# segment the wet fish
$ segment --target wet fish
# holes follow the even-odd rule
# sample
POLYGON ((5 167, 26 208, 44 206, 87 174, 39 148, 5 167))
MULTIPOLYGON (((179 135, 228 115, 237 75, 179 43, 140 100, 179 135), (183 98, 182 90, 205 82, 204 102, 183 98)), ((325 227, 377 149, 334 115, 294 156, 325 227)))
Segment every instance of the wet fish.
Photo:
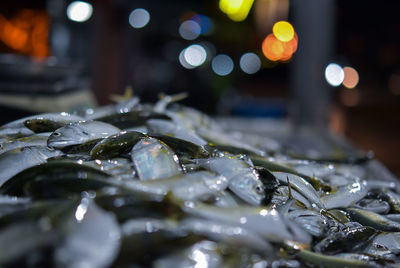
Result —
POLYGON ((326 209, 345 207, 347 207, 357 202, 367 195, 368 191, 368 185, 366 181, 360 181, 358 182, 354 182, 347 185, 343 187, 338 188, 336 192, 321 197, 321 200, 324 205, 326 209))
POLYGON ((231 208, 221 208, 205 204, 186 201, 183 206, 184 211, 193 215, 211 220, 224 222, 238 225, 244 228, 248 229, 270 241, 281 242, 285 240, 292 240, 310 244, 311 238, 303 229, 301 229, 291 222, 283 218, 277 210, 260 207, 243 206, 231 208))
POLYGON ((95 145, 90 152, 91 157, 94 159, 101 159, 110 158, 121 155, 122 153, 130 151, 135 144, 143 138, 147 136, 143 133, 132 131, 128 132, 124 131, 117 134, 115 134, 105 138, 95 145))
POLYGON ((54 255, 57 266, 64 267, 81 267, 94 268, 109 267, 117 256, 119 251, 121 233, 119 225, 114 215, 101 209, 89 198, 83 198, 77 206, 70 219, 64 223, 69 233, 65 237, 62 243, 55 251, 54 255))
POLYGON ((255 205, 259 205, 263 204, 265 197, 265 188, 260 179, 259 176, 254 168, 244 161, 234 156, 228 156, 206 159, 198 159, 197 164, 225 177, 229 180, 229 189, 235 193, 240 198, 250 204, 255 205))
POLYGON ((0 135, 11 136, 19 135, 24 136, 32 135, 35 132, 27 127, 32 127, 32 129, 42 132, 49 132, 53 131, 52 127, 57 126, 64 126, 70 123, 82 121, 84 120, 84 118, 63 112, 64 113, 50 113, 35 115, 16 120, 8 123, 0 127, 0 135), (35 124, 25 123, 27 122, 36 122, 35 124), (35 128, 37 126, 41 123, 41 127, 35 128), (45 127, 47 124, 49 127, 45 127))
POLYGON ((231 244, 236 246, 243 247, 251 248, 255 250, 264 254, 271 254, 273 250, 271 245, 265 240, 260 237, 251 230, 242 227, 237 225, 233 225, 228 223, 217 222, 209 220, 200 219, 194 218, 184 219, 180 224, 180 226, 183 230, 193 232, 200 235, 204 235, 215 241, 220 241, 231 244))
POLYGON ((95 121, 83 121, 85 122, 74 123, 70 124, 58 129, 51 134, 48 139, 47 145, 50 147, 60 149, 72 146, 80 145, 92 142, 96 142, 101 139, 119 133, 120 129, 106 123, 95 121))
POLYGON ((366 226, 369 226, 382 231, 392 231, 399 232, 400 230, 400 223, 395 222, 390 220, 379 214, 373 212, 360 209, 356 208, 347 208, 346 210, 349 214, 352 219, 366 226))
POLYGON ((5 194, 19 196, 30 194, 41 197, 64 197, 73 193, 80 193, 86 190, 94 190, 111 184, 113 181, 107 180, 109 176, 108 174, 100 170, 71 161, 50 161, 34 165, 21 171, 13 176, 0 187, 0 193, 5 194))
POLYGON ((165 195, 170 191, 174 196, 184 200, 198 200, 203 197, 213 196, 226 189, 229 183, 228 179, 223 176, 214 174, 206 171, 201 171, 175 176, 169 178, 157 179, 142 181, 133 181, 126 184, 126 185, 135 190, 158 195, 165 195))
POLYGON ((190 142, 202 147, 209 143, 198 135, 196 133, 194 130, 188 128, 181 124, 177 124, 171 121, 164 120, 158 119, 152 119, 145 122, 150 135, 153 134, 172 136, 182 140, 190 142))
POLYGON ((324 208, 324 204, 322 203, 318 193, 316 191, 310 183, 309 183, 304 179, 298 176, 292 174, 281 172, 272 172, 273 175, 282 183, 287 183, 289 180, 289 184, 296 190, 309 200, 312 204, 314 204, 320 208, 324 208))
POLYGON ((44 163, 45 163, 48 158, 62 155, 61 151, 42 146, 28 146, 30 147, 19 148, 6 152, 0 155, 0 186, 6 182, 12 177, 22 171, 30 167, 44 163))
POLYGON ((11 140, 8 140, 0 143, 0 154, 14 149, 26 147, 31 146, 46 146, 47 144, 47 140, 49 136, 52 133, 48 132, 46 133, 42 133, 36 134, 29 136, 11 140))
POLYGON ((153 138, 144 138, 137 143, 132 149, 130 153, 131 155, 132 161, 140 179, 145 180, 157 179, 166 178, 176 175, 180 174, 182 170, 179 164, 178 158, 170 148, 165 144, 153 138))

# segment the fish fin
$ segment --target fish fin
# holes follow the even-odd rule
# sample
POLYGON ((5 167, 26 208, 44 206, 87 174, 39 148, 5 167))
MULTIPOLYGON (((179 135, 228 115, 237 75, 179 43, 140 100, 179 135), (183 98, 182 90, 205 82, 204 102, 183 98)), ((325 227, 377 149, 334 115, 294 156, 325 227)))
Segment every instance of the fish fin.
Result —
POLYGON ((123 95, 115 94, 111 94, 110 97, 111 100, 117 103, 129 100, 130 99, 133 97, 133 90, 132 86, 127 86, 123 95))

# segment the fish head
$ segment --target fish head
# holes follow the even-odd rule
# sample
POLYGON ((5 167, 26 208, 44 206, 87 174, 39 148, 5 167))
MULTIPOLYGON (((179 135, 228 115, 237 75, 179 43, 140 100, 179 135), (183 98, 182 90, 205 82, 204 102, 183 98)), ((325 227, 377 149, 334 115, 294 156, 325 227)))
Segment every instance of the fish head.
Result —
POLYGON ((86 132, 82 129, 76 126, 76 124, 71 124, 60 128, 56 130, 50 135, 48 139, 47 144, 49 147, 58 148, 63 148, 72 145, 80 144, 84 142, 86 137, 90 136, 88 135, 90 134, 86 132))
MULTIPOLYGON (((265 188, 261 181, 253 176, 242 176, 237 185, 231 190, 233 191, 242 199, 250 204, 255 205, 259 205, 263 204, 265 197, 265 188)), ((231 187, 232 189, 232 184, 231 187)))

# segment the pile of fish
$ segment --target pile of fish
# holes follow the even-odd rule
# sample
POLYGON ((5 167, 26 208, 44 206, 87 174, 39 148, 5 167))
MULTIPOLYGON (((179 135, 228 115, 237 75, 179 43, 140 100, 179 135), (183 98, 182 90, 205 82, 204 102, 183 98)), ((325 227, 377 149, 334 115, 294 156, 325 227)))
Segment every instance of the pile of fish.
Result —
POLYGON ((384 180, 368 171, 365 166, 370 160, 367 156, 312 159, 289 153, 283 144, 263 142, 259 139, 244 139, 232 134, 211 118, 197 110, 175 103, 182 95, 164 97, 154 104, 141 103, 137 97, 107 106, 79 111, 73 114, 40 114, 13 121, 0 127, 0 267, 7 267, 213 267, 397 267, 400 262, 400 196, 398 182, 384 180))

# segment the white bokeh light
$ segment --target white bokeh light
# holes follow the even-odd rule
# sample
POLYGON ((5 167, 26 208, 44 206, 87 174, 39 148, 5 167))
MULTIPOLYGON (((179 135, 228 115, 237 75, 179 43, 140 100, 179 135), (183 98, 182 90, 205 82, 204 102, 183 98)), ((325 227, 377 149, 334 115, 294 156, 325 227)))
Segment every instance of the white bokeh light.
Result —
POLYGON ((244 72, 248 74, 253 74, 260 70, 261 66, 261 61, 259 57, 254 53, 246 53, 242 55, 240 59, 240 67, 243 71, 244 72))
POLYGON ((186 60, 184 56, 184 54, 186 50, 187 49, 184 49, 180 52, 179 57, 179 61, 182 66, 187 69, 192 69, 196 67, 191 65, 186 61, 186 60))
POLYGON ((146 26, 149 22, 150 20, 150 15, 148 11, 142 8, 137 8, 132 11, 129 16, 129 24, 134 28, 142 28, 146 26))
POLYGON ((192 66, 195 67, 199 66, 204 63, 207 57, 207 53, 205 49, 200 45, 192 45, 188 47, 187 47, 184 52, 184 57, 187 63, 192 66))
POLYGON ((179 28, 179 33, 181 37, 187 40, 193 40, 197 38, 200 34, 201 33, 201 29, 200 25, 196 22, 192 20, 187 20, 182 23, 179 28))
POLYGON ((67 8, 67 17, 71 20, 77 22, 84 22, 88 20, 92 15, 93 11, 93 9, 92 5, 86 2, 82 1, 74 1, 69 4, 67 8))
POLYGON ((325 77, 327 81, 330 85, 335 87, 340 86, 344 79, 344 73, 343 69, 340 65, 333 63, 332 63, 328 65, 325 70, 325 77))
POLYGON ((229 56, 224 54, 220 54, 215 57, 214 58, 211 63, 212 69, 215 73, 221 76, 225 76, 231 73, 234 67, 234 65, 233 61, 229 56))

